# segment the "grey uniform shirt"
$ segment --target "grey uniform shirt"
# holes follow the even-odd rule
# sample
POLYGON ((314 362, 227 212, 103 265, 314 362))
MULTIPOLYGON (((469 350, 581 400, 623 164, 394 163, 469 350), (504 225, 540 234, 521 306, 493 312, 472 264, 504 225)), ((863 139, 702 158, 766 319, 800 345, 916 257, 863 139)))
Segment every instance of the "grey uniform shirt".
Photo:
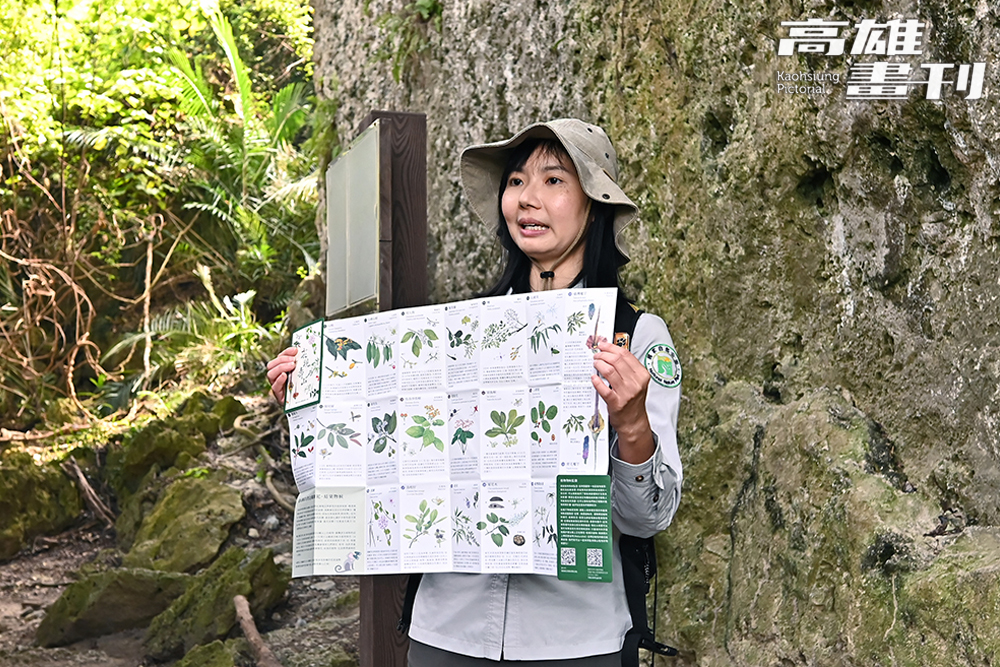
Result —
MULTIPOLYGON (((676 428, 681 388, 668 388, 651 378, 647 389, 646 410, 657 446, 651 458, 640 464, 628 464, 617 457, 617 438, 612 438, 611 451, 613 546, 612 583, 562 581, 546 575, 444 573, 423 575, 415 601, 409 636, 419 642, 456 653, 495 660, 554 660, 606 654, 620 650, 631 622, 626 600, 617 538, 620 532, 646 538, 669 526, 680 500, 682 470, 676 440, 676 428)), ((658 317, 644 312, 637 321, 629 350, 641 361, 649 347, 660 342, 674 347, 665 323, 658 317)))

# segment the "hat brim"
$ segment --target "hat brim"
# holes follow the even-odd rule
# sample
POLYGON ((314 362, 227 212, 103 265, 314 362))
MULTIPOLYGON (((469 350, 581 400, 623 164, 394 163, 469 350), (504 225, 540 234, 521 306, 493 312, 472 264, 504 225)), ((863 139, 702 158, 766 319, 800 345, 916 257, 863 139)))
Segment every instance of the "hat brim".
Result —
POLYGON ((616 238, 620 231, 638 216, 638 208, 622 190, 611 176, 578 148, 572 137, 558 127, 553 128, 551 123, 538 123, 528 127, 505 141, 472 146, 465 149, 461 157, 461 177, 464 191, 476 215, 490 227, 498 223, 499 197, 500 182, 511 151, 527 140, 536 138, 556 140, 563 146, 573 163, 584 192, 593 201, 615 206, 614 231, 616 238))

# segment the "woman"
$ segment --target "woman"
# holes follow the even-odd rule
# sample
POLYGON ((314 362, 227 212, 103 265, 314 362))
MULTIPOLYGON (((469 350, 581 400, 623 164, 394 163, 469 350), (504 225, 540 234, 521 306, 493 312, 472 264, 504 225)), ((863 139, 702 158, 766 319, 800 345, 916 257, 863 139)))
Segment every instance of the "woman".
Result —
MULTIPOLYGON (((417 593, 410 630, 409 667, 439 667, 501 664, 620 667, 622 640, 631 623, 623 586, 617 538, 619 532, 646 538, 668 526, 680 498, 681 470, 675 434, 680 392, 680 370, 667 328, 660 318, 644 313, 638 317, 628 350, 602 341, 594 358, 593 386, 607 403, 611 435, 612 514, 615 533, 613 580, 610 584, 566 581, 543 575, 425 574, 417 593)), ((571 118, 532 125, 506 141, 467 148, 462 154, 462 181, 475 213, 486 224, 495 225, 507 256, 504 271, 486 296, 577 286, 618 287, 618 268, 628 260, 616 245, 616 234, 637 215, 637 207, 617 185, 617 157, 603 129, 571 118)), ((268 364, 268 378, 277 399, 283 398, 286 374, 294 368, 293 347, 268 364)))

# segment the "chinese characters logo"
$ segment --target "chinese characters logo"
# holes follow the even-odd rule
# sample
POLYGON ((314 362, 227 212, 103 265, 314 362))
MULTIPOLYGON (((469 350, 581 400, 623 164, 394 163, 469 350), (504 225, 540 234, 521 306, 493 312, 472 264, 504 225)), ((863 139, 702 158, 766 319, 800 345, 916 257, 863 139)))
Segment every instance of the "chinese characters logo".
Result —
MULTIPOLYGON (((910 63, 886 61, 852 64, 847 82, 847 99, 871 100, 884 99, 905 99, 913 87, 925 86, 925 100, 940 100, 946 86, 952 86, 955 93, 965 93, 964 100, 982 99, 986 63, 921 63, 917 71, 910 63)), ((922 56, 927 24, 916 19, 895 19, 880 23, 872 19, 864 19, 854 25, 856 33, 850 47, 850 56, 922 56)), ((829 57, 845 55, 848 39, 841 36, 841 29, 850 25, 848 21, 833 21, 813 18, 802 21, 785 21, 780 24, 788 28, 788 36, 779 40, 778 56, 791 56, 797 53, 816 54, 829 57)), ((778 71, 778 92, 828 92, 822 87, 793 86, 781 82, 799 81, 839 83, 840 74, 807 73, 801 74, 778 71)))

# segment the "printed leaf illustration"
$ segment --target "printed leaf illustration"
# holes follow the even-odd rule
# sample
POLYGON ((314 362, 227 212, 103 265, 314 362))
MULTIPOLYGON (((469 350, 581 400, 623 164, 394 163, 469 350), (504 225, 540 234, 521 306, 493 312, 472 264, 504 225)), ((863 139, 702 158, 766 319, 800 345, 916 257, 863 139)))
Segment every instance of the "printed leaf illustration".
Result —
POLYGON ((567 332, 573 335, 576 331, 581 329, 586 323, 585 314, 581 311, 577 311, 569 316, 567 320, 567 332))
POLYGON ((439 451, 443 453, 445 445, 443 440, 435 434, 434 428, 444 426, 445 424, 444 420, 439 418, 430 419, 419 415, 414 415, 410 417, 415 423, 404 432, 412 438, 420 440, 420 450, 432 446, 439 451))
POLYGON ((485 434, 487 438, 492 438, 503 437, 503 443, 506 447, 510 447, 516 444, 516 429, 524 423, 526 415, 518 415, 516 410, 511 410, 506 414, 502 411, 495 411, 491 411, 490 418, 496 426, 487 430, 485 434))
POLYGON ((369 340, 366 347, 366 357, 368 362, 376 369, 382 361, 388 363, 392 358, 392 345, 380 337, 372 336, 369 340))
POLYGON ((414 357, 419 357, 424 346, 433 347, 433 342, 438 340, 437 334, 432 329, 416 330, 411 329, 406 332, 401 339, 401 343, 411 342, 411 351, 414 357))
MULTIPOLYGON (((530 412, 532 423, 535 429, 540 429, 546 433, 551 433, 552 429, 551 420, 554 420, 558 412, 557 406, 553 405, 547 407, 541 400, 536 407, 532 407, 530 412)), ((537 430, 531 432, 532 439, 536 444, 540 444, 542 440, 541 436, 537 430)))
POLYGON ((361 442, 357 438, 362 435, 343 423, 329 425, 323 425, 323 428, 319 431, 318 436, 321 440, 325 438, 330 446, 338 445, 345 449, 348 448, 350 443, 353 443, 360 446, 361 442))
MULTIPOLYGON (((548 340, 550 335, 561 331, 560 324, 554 324, 546 327, 543 323, 539 323, 534 329, 529 339, 530 344, 533 352, 537 353, 539 348, 543 346, 549 347, 548 340)), ((554 347, 549 349, 554 355, 560 352, 554 347)))
POLYGON ((346 361, 348 356, 348 352, 352 350, 360 350, 361 346, 355 341, 346 337, 338 337, 334 339, 326 339, 327 350, 336 357, 338 356, 346 361))
POLYGON ((297 457, 307 458, 308 445, 314 441, 315 437, 311 435, 298 435, 295 439, 295 453, 297 457))
MULTIPOLYGON (((396 441, 393 435, 396 429, 397 421, 395 412, 391 413, 386 413, 383 418, 372 417, 372 429, 375 433, 373 448, 374 453, 383 453, 391 440, 394 444, 396 441)), ((390 457, 394 453, 394 449, 390 451, 390 457)))
MULTIPOLYGON (((439 511, 435 508, 431 508, 427 500, 425 499, 419 503, 420 516, 407 515, 403 518, 414 525, 407 528, 404 533, 404 537, 410 540, 408 547, 412 547, 415 542, 421 537, 429 534, 432 527, 446 518, 445 516, 439 516, 439 511)), ((444 532, 439 529, 435 531, 434 537, 439 545, 445 538, 444 532)), ((444 502, 441 498, 437 498, 432 501, 438 505, 444 502)))
POLYGON ((489 527, 487 533, 497 547, 502 547, 504 543, 504 537, 510 536, 510 526, 515 526, 529 513, 521 512, 509 518, 509 519, 492 512, 486 516, 486 522, 478 522, 476 527, 480 530, 485 530, 489 527))

